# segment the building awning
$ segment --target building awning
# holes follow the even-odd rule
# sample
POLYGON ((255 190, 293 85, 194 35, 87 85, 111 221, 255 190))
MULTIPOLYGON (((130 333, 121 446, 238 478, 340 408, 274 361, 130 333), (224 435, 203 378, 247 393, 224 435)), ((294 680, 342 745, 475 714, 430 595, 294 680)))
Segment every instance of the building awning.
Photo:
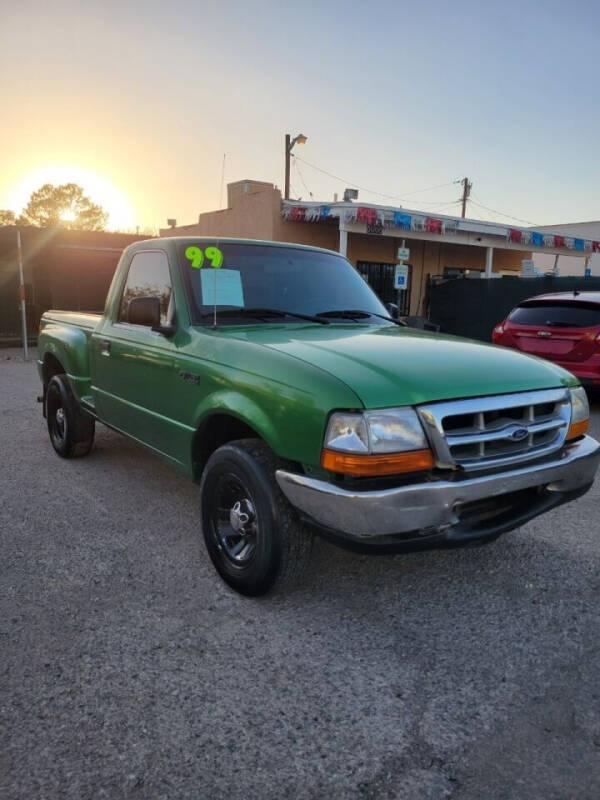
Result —
POLYGON ((352 202, 325 203, 282 200, 282 216, 289 221, 307 223, 337 223, 340 229, 350 233, 386 235, 409 239, 442 240, 448 243, 568 255, 578 257, 586 257, 600 250, 600 241, 569 236, 562 233, 528 228, 510 227, 494 222, 442 215, 428 215, 423 212, 404 208, 352 202))

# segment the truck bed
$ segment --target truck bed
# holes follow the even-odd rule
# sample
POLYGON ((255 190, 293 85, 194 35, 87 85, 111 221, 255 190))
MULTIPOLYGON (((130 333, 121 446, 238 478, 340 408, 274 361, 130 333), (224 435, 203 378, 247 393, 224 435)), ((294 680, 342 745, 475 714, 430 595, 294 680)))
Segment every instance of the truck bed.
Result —
POLYGON ((62 324, 72 325, 90 332, 96 328, 102 316, 102 312, 93 313, 91 312, 81 312, 54 310, 48 310, 42 316, 43 322, 56 322, 62 324))

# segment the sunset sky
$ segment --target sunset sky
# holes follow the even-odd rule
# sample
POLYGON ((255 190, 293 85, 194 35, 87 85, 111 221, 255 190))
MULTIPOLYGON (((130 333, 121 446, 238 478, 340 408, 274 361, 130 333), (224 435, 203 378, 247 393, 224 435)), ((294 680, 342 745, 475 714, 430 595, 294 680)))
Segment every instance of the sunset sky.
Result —
MULTIPOLYGON (((508 221, 481 206, 539 224, 599 219, 599 70, 600 8, 597 2, 441 2, 260 2, 153 2, 71 2, 67 0, 0 0, 0 154, 0 207, 19 211, 31 192, 45 182, 76 181, 111 213, 109 228, 160 227, 172 216, 181 224, 194 222, 199 212, 219 207, 222 160, 226 152, 225 182, 250 177, 283 185, 283 140, 285 132, 309 136, 298 156, 343 180, 332 179, 304 163, 292 169, 293 195, 327 200, 347 186, 360 186, 405 198, 403 206, 457 214, 460 186, 451 183, 467 175, 475 182, 469 216, 508 221), (424 193, 416 190, 447 184, 424 193)), ((361 200, 394 203, 361 190, 361 200)))

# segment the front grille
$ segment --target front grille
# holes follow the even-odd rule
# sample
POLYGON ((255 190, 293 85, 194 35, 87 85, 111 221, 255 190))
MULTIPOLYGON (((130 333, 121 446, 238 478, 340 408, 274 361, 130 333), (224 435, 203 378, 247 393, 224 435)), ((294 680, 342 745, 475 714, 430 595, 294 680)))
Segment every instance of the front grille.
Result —
POLYGON ((559 389, 469 399, 431 404, 417 408, 440 466, 458 467, 469 470, 497 467, 539 457, 559 449, 565 441, 571 414, 569 390, 559 389))

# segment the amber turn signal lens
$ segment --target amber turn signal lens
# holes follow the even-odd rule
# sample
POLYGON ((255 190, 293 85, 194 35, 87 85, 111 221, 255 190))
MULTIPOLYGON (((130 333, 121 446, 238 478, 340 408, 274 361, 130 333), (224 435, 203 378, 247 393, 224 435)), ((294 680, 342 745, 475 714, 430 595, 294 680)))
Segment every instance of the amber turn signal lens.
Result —
POLYGON ((436 465, 432 454, 429 449, 382 455, 361 455, 344 453, 323 449, 321 460, 321 466, 329 471, 356 476, 366 476, 389 475, 432 469, 436 465))
POLYGON ((571 424, 566 437, 567 441, 577 438, 586 434, 589 428, 589 419, 584 419, 584 420, 571 424))

